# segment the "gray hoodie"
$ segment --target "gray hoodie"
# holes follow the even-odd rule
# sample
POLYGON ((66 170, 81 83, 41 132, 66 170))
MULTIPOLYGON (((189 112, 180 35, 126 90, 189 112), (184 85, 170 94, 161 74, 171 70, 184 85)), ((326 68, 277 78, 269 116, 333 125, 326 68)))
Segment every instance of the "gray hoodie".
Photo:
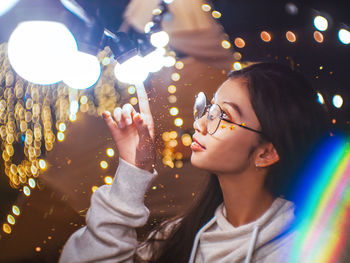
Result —
MULTIPOLYGON (((144 204, 144 195, 152 180, 157 174, 142 170, 120 159, 114 181, 111 186, 102 186, 93 194, 90 207, 86 217, 86 226, 74 232, 65 245, 60 258, 59 263, 90 262, 133 262, 135 252, 146 261, 152 253, 145 244, 141 245, 138 243, 135 228, 143 226, 148 219, 149 211, 144 204)), ((276 240, 272 240, 281 233, 294 219, 294 207, 292 203, 281 198, 277 198, 269 209, 259 218, 255 221, 239 227, 233 227, 225 218, 225 208, 222 203, 216 210, 214 217, 197 233, 189 262, 193 263, 208 262, 260 262, 286 262, 294 234, 290 233, 276 240)))

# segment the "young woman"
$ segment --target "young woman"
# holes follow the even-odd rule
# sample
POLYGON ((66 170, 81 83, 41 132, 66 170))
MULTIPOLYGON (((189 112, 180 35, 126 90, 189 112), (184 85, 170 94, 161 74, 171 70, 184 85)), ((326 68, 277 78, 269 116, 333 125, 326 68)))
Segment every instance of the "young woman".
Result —
POLYGON ((273 63, 258 63, 238 71, 231 72, 228 78, 219 88, 209 103, 203 92, 197 95, 194 110, 195 119, 191 161, 194 166, 207 170, 212 174, 202 195, 187 213, 162 224, 150 234, 145 242, 138 243, 135 228, 144 226, 150 213, 144 204, 144 194, 156 173, 154 169, 155 153, 153 142, 153 121, 145 91, 138 90, 140 113, 137 113, 129 103, 111 113, 105 112, 104 118, 111 132, 119 152, 119 166, 112 186, 101 186, 92 196, 91 205, 86 218, 87 226, 75 232, 66 243, 59 262, 229 262, 286 262, 293 238, 294 232, 288 230, 294 220, 296 204, 292 202, 296 183, 300 180, 298 171, 305 162, 312 148, 327 131, 327 120, 324 109, 317 101, 317 95, 303 76, 285 66, 273 63))

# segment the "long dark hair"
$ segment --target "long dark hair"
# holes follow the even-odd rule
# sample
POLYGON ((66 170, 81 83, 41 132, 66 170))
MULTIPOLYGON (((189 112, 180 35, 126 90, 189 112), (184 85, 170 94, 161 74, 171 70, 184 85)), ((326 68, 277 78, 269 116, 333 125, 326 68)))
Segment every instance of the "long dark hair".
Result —
MULTIPOLYGON (((260 123, 262 132, 267 136, 276 149, 280 158, 279 162, 269 168, 265 183, 266 188, 275 196, 282 196, 290 200, 293 189, 294 183, 299 181, 299 175, 298 171, 303 165, 315 144, 328 132, 328 119, 324 108, 317 101, 317 94, 305 77, 300 73, 292 70, 288 67, 277 63, 257 63, 238 71, 233 71, 227 76, 232 79, 240 78, 245 80, 249 91, 251 103, 260 123)), ((204 191, 194 205, 190 208, 170 234, 157 251, 153 251, 153 256, 151 262, 188 262, 195 236, 201 227, 212 218, 217 207, 223 200, 221 189, 217 177, 212 174, 204 191)), ((152 235, 147 242, 157 242, 156 235, 152 235)))

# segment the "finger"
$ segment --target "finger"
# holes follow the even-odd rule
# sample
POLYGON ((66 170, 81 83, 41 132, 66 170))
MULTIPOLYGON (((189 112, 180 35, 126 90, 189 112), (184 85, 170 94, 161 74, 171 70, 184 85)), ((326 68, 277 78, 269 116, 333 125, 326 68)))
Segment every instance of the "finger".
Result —
POLYGON ((131 114, 133 110, 133 108, 131 104, 127 103, 128 104, 123 105, 122 112, 122 117, 124 118, 125 122, 125 123, 127 126, 132 124, 132 118, 131 114))
POLYGON ((114 120, 119 128, 121 128, 121 129, 125 127, 124 119, 122 117, 122 109, 119 107, 118 107, 114 109, 113 116, 114 120))
POLYGON ((152 140, 152 137, 150 133, 149 127, 145 124, 141 114, 140 113, 136 113, 133 118, 134 122, 138 132, 140 139, 141 142, 146 142, 152 140))
POLYGON ((103 111, 103 117, 105 121, 107 126, 111 132, 115 129, 117 125, 115 121, 113 119, 110 112, 109 111, 105 111, 104 113, 103 111))
POLYGON ((138 99, 139 106, 140 112, 141 113, 148 116, 151 116, 151 112, 150 110, 148 97, 144 86, 142 83, 140 84, 135 85, 136 87, 138 99))

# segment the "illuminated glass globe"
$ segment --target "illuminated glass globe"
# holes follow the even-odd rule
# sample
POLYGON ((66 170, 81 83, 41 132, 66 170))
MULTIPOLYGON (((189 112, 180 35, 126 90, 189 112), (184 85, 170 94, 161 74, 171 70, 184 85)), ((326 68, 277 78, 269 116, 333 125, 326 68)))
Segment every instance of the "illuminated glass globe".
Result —
POLYGON ((143 58, 139 56, 134 56, 123 63, 121 64, 117 63, 115 66, 114 71, 115 77, 121 82, 132 84, 137 84, 141 83, 147 79, 149 72, 146 66, 143 58))
POLYGON ((164 56, 166 52, 164 48, 159 48, 146 55, 143 59, 144 59, 144 63, 146 67, 149 72, 157 72, 162 69, 162 68, 164 64, 164 56))
POLYGON ((150 38, 150 41, 153 46, 159 48, 165 47, 169 42, 169 36, 167 32, 163 31, 158 31, 160 32, 153 33, 150 38))
POLYGON ((66 66, 65 71, 63 75, 63 82, 72 88, 77 89, 85 89, 89 88, 95 84, 98 80, 101 74, 101 66, 99 61, 97 57, 83 52, 77 51, 69 60, 66 66))
POLYGON ((77 44, 75 39, 71 32, 62 23, 47 21, 27 21, 19 24, 10 36, 8 44, 8 56, 12 67, 21 77, 33 83, 45 85, 57 83, 62 80, 62 74, 63 70, 67 65, 68 58, 71 57, 74 52, 77 52, 77 44))

